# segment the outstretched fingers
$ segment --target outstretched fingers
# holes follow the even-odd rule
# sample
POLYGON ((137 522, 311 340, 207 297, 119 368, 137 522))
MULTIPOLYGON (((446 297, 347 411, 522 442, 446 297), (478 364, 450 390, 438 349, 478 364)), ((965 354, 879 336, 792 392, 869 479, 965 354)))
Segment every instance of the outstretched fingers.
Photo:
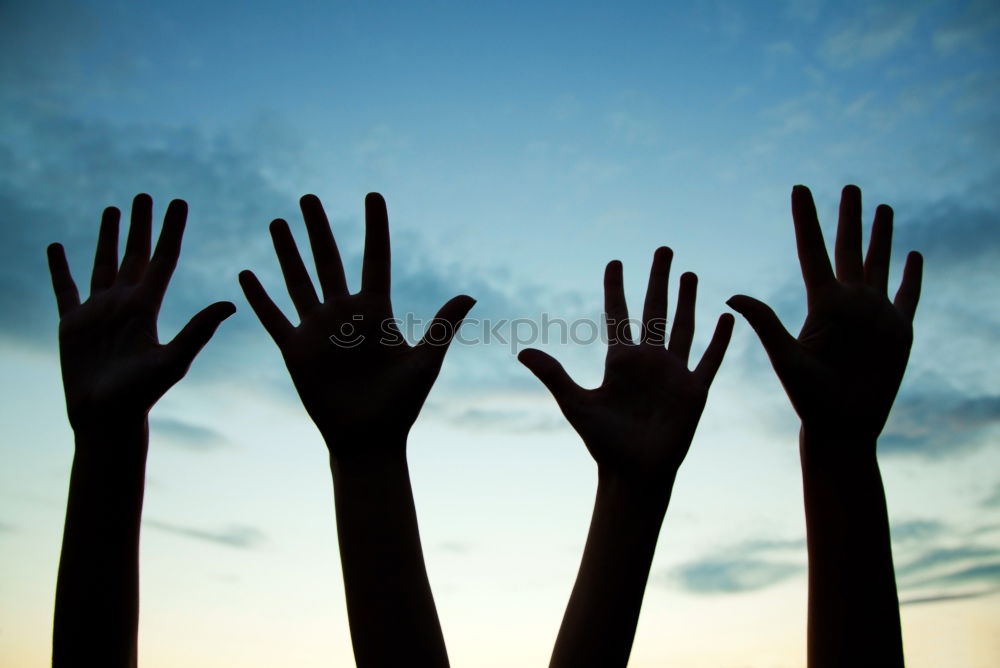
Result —
POLYGON ((881 294, 887 294, 893 227, 893 210, 887 205, 882 204, 876 210, 869 245, 864 264, 864 270, 865 282, 881 294))
POLYGON ((125 251, 121 265, 117 275, 117 280, 126 284, 137 284, 141 279, 149 262, 151 242, 152 209, 153 205, 152 199, 148 194, 140 193, 133 199, 129 232, 127 238, 125 251))
POLYGON ((391 272, 389 230, 386 204, 381 194, 372 192, 368 194, 365 199, 366 231, 364 256, 362 274, 362 291, 389 296, 391 272))
POLYGON ((80 304, 78 291, 70 271, 63 246, 58 243, 53 243, 47 247, 47 255, 51 278, 57 303, 58 312, 61 317, 80 304))
POLYGON ((797 185, 792 189, 792 214, 795 231, 798 256, 808 297, 811 299, 817 289, 834 278, 811 192, 805 186, 797 185))
POLYGON ((676 355, 687 365, 695 328, 695 308, 697 288, 697 276, 691 272, 685 272, 681 277, 676 312, 669 343, 668 350, 676 355))
POLYGON ((319 300, 311 279, 306 269, 288 225, 283 219, 276 219, 269 225, 273 243, 286 284, 289 295, 301 319, 303 319, 319 305, 319 300))
POLYGON ((605 301, 605 314, 609 347, 622 342, 629 344, 633 342, 624 292, 622 263, 616 259, 607 264, 604 279, 605 301))
POLYGON ((921 291, 923 260, 922 255, 916 251, 911 251, 908 255, 905 263, 902 281, 894 299, 894 305, 912 321, 919 301, 921 291))
POLYGON ((144 285, 158 307, 162 300, 177 263, 181 249, 181 245, 187 217, 187 204, 183 200, 175 199, 169 204, 155 250, 143 280, 144 285))
POLYGON ((346 278, 341 258, 326 215, 318 196, 308 194, 300 198, 300 206, 307 229, 317 273, 325 301, 348 293, 346 278))
POLYGON ((115 207, 108 207, 103 211, 91 279, 91 295, 112 285, 117 274, 118 268, 118 242, 120 211, 115 207))
POLYGON ((250 305, 258 317, 261 323, 272 338, 280 347, 294 329, 292 324, 274 303, 266 292, 253 272, 244 269, 239 275, 239 282, 250 305))
POLYGON ((848 185, 843 188, 839 212, 838 228, 835 245, 836 276, 841 282, 858 283, 864 281, 864 272, 862 262, 861 237, 861 214, 862 200, 860 188, 853 185, 848 185))
POLYGON ((713 381, 717 372, 720 367, 731 338, 735 320, 731 314, 725 313, 720 315, 715 331, 709 344, 693 373, 705 387, 709 387, 713 381))
POLYGON ((673 254, 669 247, 660 247, 654 253, 644 305, 641 338, 642 342, 656 347, 664 344, 666 333, 669 273, 673 254))

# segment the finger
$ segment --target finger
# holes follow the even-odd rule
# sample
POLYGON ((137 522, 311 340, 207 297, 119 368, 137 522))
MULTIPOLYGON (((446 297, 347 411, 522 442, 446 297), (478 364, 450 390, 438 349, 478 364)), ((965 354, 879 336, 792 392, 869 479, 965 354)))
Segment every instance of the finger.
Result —
POLYGON ((444 356, 453 338, 465 317, 477 301, 466 295, 461 295, 453 298, 444 304, 428 326, 423 336, 415 348, 420 349, 420 354, 428 354, 440 363, 444 356))
POLYGON ((71 275, 63 246, 58 243, 53 243, 47 247, 47 254, 50 273, 57 304, 58 313, 61 317, 71 310, 77 307, 80 303, 78 291, 71 275))
POLYGON ((798 256, 807 293, 809 297, 821 286, 834 279, 812 196, 808 188, 798 185, 792 189, 792 213, 795 230, 798 256))
POLYGON ((116 280, 129 284, 138 283, 142 277, 148 264, 151 244, 152 198, 147 194, 141 193, 136 195, 132 203, 130 227, 123 259, 116 280))
POLYGON ((174 199, 168 206, 156 247, 143 280, 144 285, 158 306, 162 300, 179 258, 188 209, 187 204, 184 200, 174 199))
POLYGON ((389 296, 391 271, 389 231, 386 204, 382 196, 377 193, 369 193, 365 199, 366 221, 366 234, 362 276, 362 291, 389 296))
POLYGON ((691 272, 685 272, 681 277, 680 282, 677 308, 668 346, 668 350, 680 357, 686 366, 688 361, 690 350, 695 328, 695 308, 697 288, 697 276, 691 272))
POLYGON ((860 283, 864 278, 862 262, 861 239, 861 191, 857 186, 849 185, 843 188, 840 206, 835 251, 836 274, 838 279, 843 282, 860 283))
POLYGON ((912 320, 920 297, 922 278, 923 258, 919 252, 911 251, 908 255, 905 263, 902 281, 894 300, 894 305, 912 320))
POLYGON ((168 357, 174 366, 175 374, 178 378, 183 376, 196 356, 212 337, 220 324, 226 319, 236 312, 236 306, 230 302, 217 302, 207 307, 195 315, 175 337, 165 346, 168 357))
POLYGON ((118 268, 118 239, 120 212, 116 207, 108 207, 103 212, 95 256, 91 280, 91 295, 112 285, 115 279, 118 268))
POLYGON ((561 407, 569 400, 572 395, 580 390, 579 386, 572 380, 563 367, 555 358, 539 350, 529 348, 521 351, 518 355, 518 360, 525 366, 541 381, 554 397, 561 407))
POLYGON ((742 315, 756 332, 776 371, 794 351, 797 345, 797 341, 784 327, 774 312, 769 306, 758 300, 744 295, 735 295, 728 300, 727 304, 742 315))
POLYGON ((869 245, 864 265, 865 282, 871 287, 883 294, 887 293, 889 267, 893 227, 893 211, 891 207, 883 204, 876 209, 869 245))
POLYGON ((644 305, 641 339, 643 343, 660 346, 664 344, 666 332, 669 272, 673 254, 671 249, 667 247, 660 247, 655 251, 651 268, 644 305))
POLYGON ((693 373, 706 388, 710 386, 721 364, 730 341, 735 320, 731 314, 725 313, 719 317, 715 331, 710 342, 696 368, 693 373))
POLYGON ((318 277, 325 300, 348 294, 348 289, 342 261, 325 212, 319 199, 315 195, 307 194, 300 199, 300 206, 307 229, 318 277))
POLYGON ((270 230, 275 250, 278 257, 288 292, 300 318, 303 319, 319 305, 319 300, 311 279, 306 269, 293 237, 286 221, 276 218, 270 225, 270 230))
POLYGON ((632 344, 632 338, 624 292, 622 262, 615 260, 608 263, 604 278, 605 302, 605 313, 609 346, 622 342, 632 344))
POLYGON ((272 339, 280 346, 292 332, 294 328, 285 316, 268 295, 257 278, 251 271, 245 270, 239 274, 239 281, 248 302, 267 332, 271 335, 272 339))

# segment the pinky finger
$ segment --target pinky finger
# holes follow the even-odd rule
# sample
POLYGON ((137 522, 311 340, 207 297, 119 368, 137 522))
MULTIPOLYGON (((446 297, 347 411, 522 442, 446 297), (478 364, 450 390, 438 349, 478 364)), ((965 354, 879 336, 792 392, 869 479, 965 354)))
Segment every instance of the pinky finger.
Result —
POLYGON ((60 317, 78 306, 80 302, 78 290, 71 275, 63 246, 58 243, 53 243, 47 247, 48 262, 58 310, 60 317))
POLYGON ((695 377, 699 379, 706 387, 710 386, 721 364, 730 341, 734 325, 734 317, 728 313, 724 313, 719 317, 715 331, 707 348, 694 372, 695 377))
POLYGON ((911 320, 913 319, 921 291, 923 260, 922 256, 919 252, 911 251, 908 255, 904 268, 902 281, 894 299, 894 305, 911 320))
POLYGON ((250 305, 254 310, 265 329, 276 343, 280 346, 294 328, 287 318, 269 297, 257 278, 251 271, 245 270, 239 274, 239 282, 250 305))

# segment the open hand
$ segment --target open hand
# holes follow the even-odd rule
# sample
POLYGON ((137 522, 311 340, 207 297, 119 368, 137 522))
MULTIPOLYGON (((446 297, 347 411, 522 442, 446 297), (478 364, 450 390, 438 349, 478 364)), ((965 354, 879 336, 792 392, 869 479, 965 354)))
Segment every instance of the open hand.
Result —
POLYGON ((727 303, 743 315, 756 331, 806 431, 832 436, 847 436, 873 443, 885 424, 905 370, 912 341, 912 323, 921 288, 922 256, 914 251, 908 255, 900 287, 891 303, 887 291, 892 234, 893 210, 882 204, 876 210, 867 256, 862 260, 861 191, 851 184, 843 189, 835 249, 835 274, 830 263, 810 191, 802 185, 792 190, 792 211, 800 263, 807 293, 808 314, 797 338, 788 333, 771 308, 756 299, 738 294, 727 303))
POLYGON ((172 341, 160 345, 157 332, 157 319, 162 300, 179 256, 188 207, 182 199, 170 202, 155 251, 150 259, 152 212, 152 198, 144 193, 134 197, 126 251, 119 267, 118 258, 119 209, 110 207, 104 210, 92 275, 90 297, 82 304, 61 244, 55 243, 48 247, 49 266, 60 315, 59 334, 61 367, 70 423, 75 430, 107 429, 123 423, 142 424, 152 406, 175 383, 184 376, 194 358, 211 337, 220 323, 236 311, 230 302, 216 302, 195 315, 172 341))
POLYGON ((409 346, 395 324, 390 299, 390 248, 386 205, 380 194, 372 193, 366 197, 366 236, 361 291, 349 294, 341 258, 320 200, 313 195, 305 195, 300 202, 324 299, 320 301, 285 220, 273 220, 270 230, 289 294, 302 322, 294 327, 271 300, 252 271, 241 272, 240 282, 251 306, 280 349, 303 405, 326 439, 334 457, 378 454, 363 451, 364 442, 379 442, 405 445, 405 438, 435 380, 452 337, 475 301, 469 296, 456 296, 443 306, 419 343, 409 346))
POLYGON ((574 383, 557 360, 537 349, 525 349, 518 357, 550 390, 567 419, 581 436, 603 474, 619 475, 633 481, 661 484, 665 476, 672 477, 685 457, 706 401, 709 388, 722 360, 732 332, 733 318, 727 314, 720 316, 713 338, 697 367, 692 372, 687 366, 693 336, 697 276, 686 272, 681 278, 676 315, 667 347, 665 341, 668 275, 673 251, 661 246, 654 255, 643 315, 640 341, 634 344, 624 294, 621 262, 608 263, 604 278, 608 344, 604 378, 600 387, 587 390, 574 383))

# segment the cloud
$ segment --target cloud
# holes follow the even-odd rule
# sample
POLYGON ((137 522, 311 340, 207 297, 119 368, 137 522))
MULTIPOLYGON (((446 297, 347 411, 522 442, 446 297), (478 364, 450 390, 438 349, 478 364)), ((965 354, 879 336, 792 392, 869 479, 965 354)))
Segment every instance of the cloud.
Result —
POLYGON ((806 544, 805 537, 789 539, 756 539, 745 541, 696 560, 682 564, 667 574, 667 580, 679 583, 682 588, 690 592, 700 594, 732 593, 762 589, 799 575, 806 571, 804 566, 791 560, 804 555, 806 544), (777 553, 793 553, 777 558, 773 555, 777 553))
POLYGON ((169 418, 150 418, 149 423, 151 431, 158 432, 165 437, 168 442, 188 450, 200 452, 205 452, 217 449, 226 444, 226 437, 216 430, 179 419, 169 418))
POLYGON ((998 484, 990 495, 982 501, 981 505, 985 507, 992 508, 996 508, 1000 507, 1000 484, 998 484))
POLYGON ((946 548, 937 548, 927 551, 916 558, 896 568, 897 577, 905 578, 923 573, 927 571, 959 562, 979 559, 1000 555, 1000 549, 985 546, 971 545, 965 545, 960 547, 946 548))
POLYGON ((932 458, 956 455, 976 448, 987 442, 986 435, 988 429, 1000 423, 1000 396, 980 396, 966 397, 956 392, 939 392, 932 394, 909 393, 896 399, 889 421, 879 441, 880 453, 917 455, 932 458))
POLYGON ((953 586, 959 586, 971 584, 980 584, 986 582, 993 584, 1000 584, 1000 561, 970 566, 945 574, 931 577, 916 583, 912 586, 946 585, 953 586))
POLYGON ((235 525, 219 530, 208 530, 171 524, 155 520, 148 519, 143 521, 144 525, 158 530, 176 535, 240 549, 253 549, 258 547, 267 540, 264 533, 254 527, 235 525))
POLYGON ((989 46, 990 34, 1000 29, 1000 15, 993 0, 975 0, 966 4, 962 13, 944 22, 933 32, 932 41, 935 49, 943 53, 950 53, 962 48, 980 48, 989 46))
POLYGON ((890 530, 893 543, 898 543, 902 544, 920 541, 924 541, 940 535, 944 532, 946 528, 944 524, 935 520, 918 519, 895 523, 892 523, 890 530))
POLYGON ((864 14, 828 37, 820 49, 820 54, 829 65, 836 67, 850 67, 878 59, 895 51, 908 42, 911 38, 919 16, 919 10, 904 11, 898 8, 886 9, 871 7, 864 14))
POLYGON ((687 564, 676 569, 673 574, 683 588, 690 592, 702 594, 743 592, 761 589, 798 575, 805 571, 803 566, 790 563, 766 561, 758 559, 735 559, 714 558, 687 564))
POLYGON ((452 424, 477 431, 496 431, 520 433, 531 432, 545 432, 564 428, 566 424, 565 420, 537 414, 527 410, 512 409, 508 410, 481 408, 475 407, 466 409, 447 418, 452 424))
POLYGON ((972 592, 955 594, 941 594, 909 598, 900 600, 900 606, 963 600, 978 598, 992 594, 999 590, 995 588, 972 592))

